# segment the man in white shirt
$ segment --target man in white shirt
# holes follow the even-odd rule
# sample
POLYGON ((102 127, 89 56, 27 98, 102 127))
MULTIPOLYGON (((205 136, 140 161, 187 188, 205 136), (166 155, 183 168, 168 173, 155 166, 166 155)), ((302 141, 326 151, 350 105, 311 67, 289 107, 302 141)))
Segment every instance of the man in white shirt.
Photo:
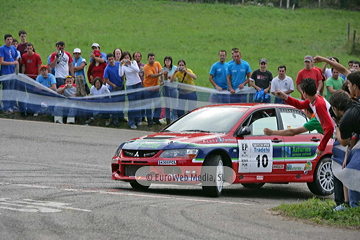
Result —
MULTIPOLYGON (((282 65, 278 67, 278 76, 273 79, 271 83, 271 88, 270 92, 274 95, 275 95, 274 92, 279 89, 280 90, 286 94, 290 96, 291 96, 291 94, 294 90, 294 84, 292 78, 288 76, 286 76, 286 66, 284 65, 282 65)), ((274 103, 277 103, 284 104, 284 100, 280 98, 276 97, 274 103)))

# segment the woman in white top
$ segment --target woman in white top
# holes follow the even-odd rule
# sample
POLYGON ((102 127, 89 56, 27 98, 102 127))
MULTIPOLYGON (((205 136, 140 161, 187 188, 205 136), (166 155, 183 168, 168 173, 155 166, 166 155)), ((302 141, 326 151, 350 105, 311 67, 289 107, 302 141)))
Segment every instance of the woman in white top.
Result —
MULTIPOLYGON (((95 84, 91 87, 90 91, 90 95, 96 96, 94 95, 110 94, 110 92, 107 86, 103 84, 102 80, 100 77, 96 77, 95 79, 94 77, 93 84, 95 84)), ((84 122, 87 124, 88 124, 94 121, 94 117, 90 117, 89 119, 84 122)), ((93 114, 93 116, 98 115, 99 113, 98 111, 94 111, 93 114)), ((109 119, 105 120, 107 121, 111 120, 109 119)))
POLYGON ((132 89, 136 89, 143 88, 141 80, 139 76, 140 70, 136 61, 132 61, 130 52, 127 51, 123 53, 123 58, 120 63, 119 74, 121 77, 126 76, 126 91, 131 90, 127 95, 129 103, 128 118, 128 124, 132 129, 136 129, 141 123, 141 110, 143 95, 143 91, 131 91, 132 89))
POLYGON ((177 66, 173 66, 173 60, 171 56, 166 56, 164 59, 164 63, 163 70, 166 73, 162 75, 162 77, 164 81, 164 86, 162 89, 162 93, 165 101, 165 111, 166 121, 168 125, 171 121, 177 120, 176 119, 178 118, 176 109, 178 104, 178 95, 177 82, 175 81, 171 82, 170 80, 171 76, 175 73, 177 66))

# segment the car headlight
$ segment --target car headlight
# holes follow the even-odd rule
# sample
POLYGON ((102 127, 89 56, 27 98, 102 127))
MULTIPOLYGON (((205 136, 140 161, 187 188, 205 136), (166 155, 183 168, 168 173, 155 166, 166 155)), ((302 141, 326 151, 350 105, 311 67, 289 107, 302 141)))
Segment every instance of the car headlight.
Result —
POLYGON ((198 149, 172 149, 170 150, 165 150, 160 154, 159 158, 177 158, 192 159, 196 158, 198 151, 198 149))

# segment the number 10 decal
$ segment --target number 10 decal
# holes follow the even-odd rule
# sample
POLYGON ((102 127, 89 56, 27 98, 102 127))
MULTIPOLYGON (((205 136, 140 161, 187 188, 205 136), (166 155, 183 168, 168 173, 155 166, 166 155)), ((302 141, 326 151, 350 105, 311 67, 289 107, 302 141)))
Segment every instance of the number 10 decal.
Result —
POLYGON ((239 152, 239 166, 238 173, 259 173, 270 172, 272 171, 273 159, 272 160, 273 154, 273 146, 271 140, 238 140, 239 152))
POLYGON ((265 168, 267 167, 269 163, 268 158, 269 157, 265 154, 266 155, 262 155, 262 159, 260 161, 260 156, 259 154, 256 158, 258 164, 257 165, 258 168, 262 167, 265 168))

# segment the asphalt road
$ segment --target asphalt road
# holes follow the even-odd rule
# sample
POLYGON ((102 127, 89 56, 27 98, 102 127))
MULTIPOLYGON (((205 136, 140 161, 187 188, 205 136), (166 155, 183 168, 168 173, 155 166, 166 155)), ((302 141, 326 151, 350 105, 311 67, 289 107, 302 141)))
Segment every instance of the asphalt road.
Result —
POLYGON ((147 132, 47 123, 0 119, 0 239, 168 239, 307 239, 359 239, 359 231, 322 227, 284 218, 268 210, 282 203, 300 202, 313 196, 304 184, 290 184, 286 185, 266 184, 262 189, 254 190, 244 188, 240 185, 233 185, 226 188, 220 198, 205 198, 199 186, 176 186, 152 185, 148 191, 138 191, 131 188, 129 184, 111 180, 110 160, 120 142, 135 137, 147 134, 147 132))

